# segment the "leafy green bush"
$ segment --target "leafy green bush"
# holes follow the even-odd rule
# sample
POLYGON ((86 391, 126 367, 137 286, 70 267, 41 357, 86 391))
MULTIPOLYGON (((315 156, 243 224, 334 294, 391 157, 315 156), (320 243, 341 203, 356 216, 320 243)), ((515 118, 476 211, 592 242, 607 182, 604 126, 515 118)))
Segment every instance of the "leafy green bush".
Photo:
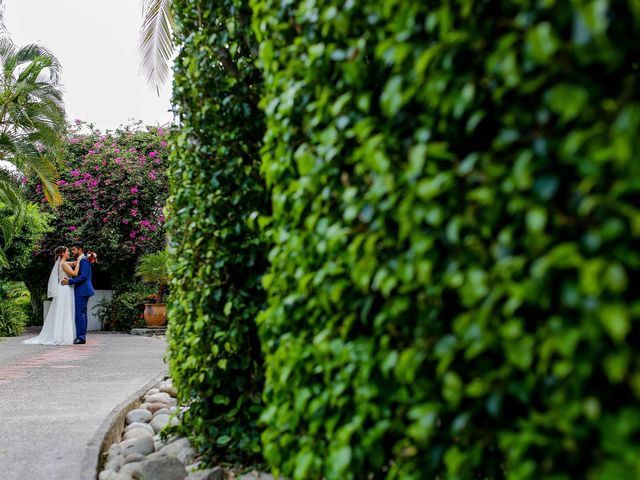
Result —
POLYGON ((173 140, 168 224, 170 260, 171 291, 168 306, 171 375, 178 389, 180 401, 191 405, 183 420, 184 429, 209 460, 220 454, 227 461, 254 456, 260 452, 257 419, 262 408, 263 362, 254 319, 264 305, 264 294, 259 280, 266 267, 266 250, 258 232, 249 228, 247 221, 267 206, 266 190, 259 173, 259 151, 264 130, 263 117, 258 107, 262 79, 251 55, 257 49, 250 25, 251 13, 245 0, 177 0, 173 3, 178 40, 182 47, 176 62, 173 104, 182 125, 173 140))
POLYGON ((128 332, 133 328, 144 327, 146 324, 143 318, 145 303, 153 303, 151 298, 157 290, 157 286, 153 284, 148 284, 137 282, 116 287, 114 294, 112 298, 101 302, 98 314, 103 330, 128 332))
POLYGON ((258 322, 267 364, 264 452, 269 462, 286 476, 297 479, 399 478, 511 478, 637 478, 640 474, 637 451, 640 428, 640 298, 636 287, 640 278, 640 94, 637 39, 640 34, 640 9, 635 1, 529 2, 299 1, 253 0, 254 19, 265 76, 267 127, 262 169, 273 192, 272 267, 264 279, 269 306, 258 322))
POLYGON ((0 298, 0 337, 4 337, 17 336, 23 333, 28 320, 28 316, 24 307, 19 302, 14 299, 4 298, 0 298))

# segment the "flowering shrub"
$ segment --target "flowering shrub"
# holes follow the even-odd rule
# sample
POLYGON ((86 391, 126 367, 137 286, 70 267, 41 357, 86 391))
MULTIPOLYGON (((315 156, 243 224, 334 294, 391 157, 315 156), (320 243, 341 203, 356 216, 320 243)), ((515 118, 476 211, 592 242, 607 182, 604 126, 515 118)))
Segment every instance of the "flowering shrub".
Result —
POLYGON ((46 204, 38 179, 25 179, 29 196, 40 203, 42 210, 53 212, 52 231, 46 235, 35 252, 35 262, 50 264, 51 258, 48 254, 56 245, 67 245, 78 239, 100 256, 100 262, 93 265, 96 282, 108 286, 132 279, 135 265, 139 255, 160 250, 164 247, 164 221, 163 208, 168 195, 168 188, 165 174, 168 131, 162 128, 145 127, 138 125, 128 126, 106 134, 89 127, 88 132, 85 124, 76 122, 70 129, 66 159, 59 167, 60 175, 59 185, 63 198, 62 206, 54 210, 46 204))

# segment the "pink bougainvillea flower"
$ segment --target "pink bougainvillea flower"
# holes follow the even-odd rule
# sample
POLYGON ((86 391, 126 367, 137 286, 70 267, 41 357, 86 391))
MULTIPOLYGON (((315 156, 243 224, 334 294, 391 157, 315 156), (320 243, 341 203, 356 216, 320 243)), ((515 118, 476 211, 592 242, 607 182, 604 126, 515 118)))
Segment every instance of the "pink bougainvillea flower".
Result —
POLYGON ((85 173, 83 176, 84 179, 88 179, 87 180, 92 178, 92 175, 89 173, 85 173))
POLYGON ((124 219, 120 222, 123 224, 127 224, 130 222, 126 219, 124 219))
POLYGON ((167 147, 168 143, 169 142, 163 141, 161 141, 160 144, 162 147, 167 147))
POLYGON ((157 152, 153 151, 152 151, 150 152, 149 152, 148 156, 152 158, 157 156, 157 152))
POLYGON ((148 173, 149 178, 153 180, 156 180, 157 178, 157 174, 156 172, 152 170, 152 171, 148 173))
POLYGON ((73 225, 67 228, 71 231, 75 231, 77 230, 77 226, 73 225))
POLYGON ((77 169, 75 169, 70 172, 72 176, 76 177, 80 176, 81 172, 77 169))
POLYGON ((99 182, 97 181, 99 180, 95 179, 89 184, 93 187, 97 186, 99 182))
POLYGON ((139 190, 137 186, 135 186, 130 189, 130 191, 133 195, 134 194, 139 192, 139 190))
POLYGON ((131 209, 130 212, 131 216, 137 216, 138 213, 137 209, 131 209))
POLYGON ((118 164, 122 163, 123 159, 120 157, 116 157, 114 160, 115 163, 118 164))
POLYGON ((73 138, 70 138, 69 143, 74 144, 76 144, 80 142, 80 139, 75 137, 71 137, 73 138))
POLYGON ((133 199, 131 203, 134 205, 137 205, 138 204, 138 200, 137 199, 133 199))
POLYGON ((94 170, 98 171, 100 170, 100 166, 98 165, 97 164, 94 168, 94 170))
POLYGON ((103 217, 102 220, 103 223, 107 223, 108 221, 108 217, 103 217))
POLYGON ((82 120, 78 118, 77 117, 74 121, 76 125, 80 125, 82 122, 82 120))
POLYGON ((160 223, 164 223, 165 221, 165 219, 164 215, 160 215, 158 218, 158 220, 160 223))
POLYGON ((97 152, 94 150, 89 150, 88 154, 91 155, 95 154, 97 152))
POLYGON ((120 153, 120 149, 119 148, 115 148, 117 149, 114 149, 115 154, 116 153, 120 153))
POLYGON ((130 147, 129 152, 136 152, 136 148, 131 148, 130 147))
POLYGON ((134 230, 135 231, 131 231, 130 236, 129 234, 130 238, 134 239, 132 238, 136 238, 136 231, 134 230))
POLYGON ((66 181, 61 179, 62 180, 60 180, 56 183, 60 186, 66 185, 67 183, 66 181))
MULTIPOLYGON (((22 177, 21 180, 22 185, 26 185, 28 182, 28 181, 26 177, 22 177)), ((60 185, 60 182, 58 182, 58 185, 60 185)))

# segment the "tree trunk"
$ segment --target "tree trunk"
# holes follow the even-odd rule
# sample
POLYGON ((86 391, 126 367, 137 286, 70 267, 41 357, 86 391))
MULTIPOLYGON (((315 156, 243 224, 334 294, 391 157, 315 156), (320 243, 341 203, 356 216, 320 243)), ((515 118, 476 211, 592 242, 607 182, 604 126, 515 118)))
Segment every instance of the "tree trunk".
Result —
POLYGON ((30 321, 30 325, 43 325, 43 302, 45 294, 38 282, 31 282, 27 280, 23 280, 30 294, 32 310, 32 313, 30 321))

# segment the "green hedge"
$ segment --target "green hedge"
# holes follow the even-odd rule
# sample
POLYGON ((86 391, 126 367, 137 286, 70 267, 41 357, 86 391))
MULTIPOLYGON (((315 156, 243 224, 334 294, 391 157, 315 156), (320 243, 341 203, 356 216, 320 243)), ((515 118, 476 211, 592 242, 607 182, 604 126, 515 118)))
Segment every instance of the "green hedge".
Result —
POLYGON ((257 418, 262 409, 263 363, 255 321, 256 314, 264 307, 264 294, 259 280, 266 267, 266 252, 257 230, 249 228, 247 221, 268 204, 264 183, 259 172, 259 152, 264 132, 264 119, 258 107, 262 78, 251 56, 257 49, 251 30, 251 13, 246 2, 229 0, 217 1, 176 0, 173 4, 180 53, 176 61, 173 103, 181 125, 173 139, 168 231, 170 236, 171 294, 169 303, 170 372, 178 389, 180 401, 191 405, 184 418, 184 429, 211 461, 215 456, 223 456, 225 461, 254 456, 260 451, 257 418))
POLYGON ((640 7, 633 1, 529 2, 327 0, 323 2, 252 0, 265 80, 267 129, 262 168, 273 194, 271 270, 264 280, 269 306, 258 322, 267 364, 264 452, 270 463, 287 477, 299 479, 635 478, 639 478, 640 392, 640 294, 640 161, 640 7))

